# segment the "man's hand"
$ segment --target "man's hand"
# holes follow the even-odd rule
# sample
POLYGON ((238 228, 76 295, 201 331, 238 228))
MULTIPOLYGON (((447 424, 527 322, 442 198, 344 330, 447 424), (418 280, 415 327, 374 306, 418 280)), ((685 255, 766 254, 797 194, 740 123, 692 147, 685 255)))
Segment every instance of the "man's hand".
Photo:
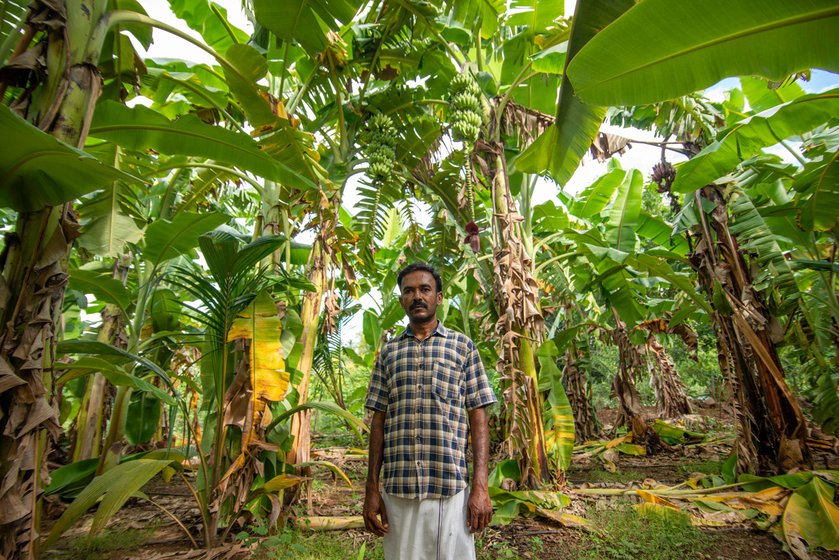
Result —
POLYGON ((469 496, 467 510, 467 525, 470 531, 474 533, 483 531, 489 524, 492 518, 493 511, 490 499, 486 488, 478 487, 472 489, 469 496))
POLYGON ((388 533, 389 529, 385 504, 378 488, 367 488, 365 495, 365 499, 363 509, 363 517, 366 529, 381 537, 388 533), (379 518, 380 514, 381 520, 379 518))

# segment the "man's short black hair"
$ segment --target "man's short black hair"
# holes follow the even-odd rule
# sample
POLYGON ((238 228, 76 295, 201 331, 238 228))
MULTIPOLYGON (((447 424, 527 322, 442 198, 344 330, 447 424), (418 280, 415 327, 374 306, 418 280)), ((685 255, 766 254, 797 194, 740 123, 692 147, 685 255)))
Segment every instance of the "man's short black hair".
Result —
POLYGON ((440 274, 431 266, 423 262, 415 262, 405 267, 398 273, 397 280, 397 284, 401 291, 401 282, 405 276, 411 273, 419 271, 424 271, 430 273, 433 277, 436 283, 437 292, 442 292, 442 280, 440 274))

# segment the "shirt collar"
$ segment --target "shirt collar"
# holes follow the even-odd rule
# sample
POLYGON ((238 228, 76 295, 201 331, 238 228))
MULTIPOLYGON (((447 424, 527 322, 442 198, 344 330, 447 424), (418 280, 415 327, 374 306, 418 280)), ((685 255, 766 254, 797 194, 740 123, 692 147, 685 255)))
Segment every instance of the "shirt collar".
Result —
MULTIPOLYGON (((436 328, 432 332, 429 337, 436 335, 442 336, 444 338, 448 337, 448 329, 443 326, 442 322, 438 320, 436 328)), ((415 337, 409 324, 399 338, 402 339, 408 337, 415 337)))

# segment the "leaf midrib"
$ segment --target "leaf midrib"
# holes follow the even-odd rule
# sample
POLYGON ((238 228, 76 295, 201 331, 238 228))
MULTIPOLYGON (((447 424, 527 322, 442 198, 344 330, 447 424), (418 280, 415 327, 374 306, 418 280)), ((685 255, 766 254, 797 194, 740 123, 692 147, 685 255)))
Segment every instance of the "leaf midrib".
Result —
POLYGON ((839 15, 839 7, 832 7, 815 12, 775 21, 755 27, 750 28, 722 37, 715 37, 712 41, 708 41, 679 50, 669 55, 655 59, 641 65, 581 88, 575 88, 578 93, 595 90, 613 82, 617 81, 667 61, 679 58, 687 54, 709 49, 724 43, 770 31, 832 17, 839 15))

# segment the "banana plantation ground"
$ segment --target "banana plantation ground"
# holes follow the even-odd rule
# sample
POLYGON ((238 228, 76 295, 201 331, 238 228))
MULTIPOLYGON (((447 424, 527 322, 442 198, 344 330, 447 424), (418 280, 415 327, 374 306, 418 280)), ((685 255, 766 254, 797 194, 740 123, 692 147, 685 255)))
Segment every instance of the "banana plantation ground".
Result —
POLYGON ((611 560, 835 558, 839 547, 839 78, 839 2, 823 0, 0 0, 0 560, 52 558, 379 558, 381 545, 359 530, 365 442, 364 397, 376 359, 405 322, 396 273, 411 261, 431 263, 444 279, 438 318, 473 341, 499 402, 489 410, 494 524, 478 539, 481 558, 611 560), (205 58, 188 60, 187 44, 205 58))
MULTIPOLYGON (((734 435, 728 407, 709 399, 695 402, 696 412, 670 425, 687 431, 689 443, 660 446, 654 454, 598 453, 599 445, 577 446, 563 493, 572 498, 566 507, 534 514, 523 501, 520 515, 508 521, 497 514, 494 524, 476 540, 479 560, 502 558, 554 560, 741 560, 789 560, 782 534, 768 512, 789 498, 761 494, 757 491, 706 495, 702 506, 683 510, 654 508, 642 495, 645 490, 702 488, 703 482, 721 479, 734 435)), ((211 559, 294 559, 307 560, 382 559, 380 540, 365 531, 360 517, 367 456, 350 434, 316 435, 314 457, 335 464, 350 478, 347 482, 326 469, 315 474, 310 482, 311 494, 291 510, 285 529, 268 536, 266 528, 252 524, 236 529, 242 532, 211 552, 211 559)), ((156 560, 206 557, 207 551, 192 548, 182 528, 172 520, 172 515, 194 534, 200 533, 200 517, 188 488, 174 479, 168 483, 157 477, 142 490, 149 499, 133 500, 114 517, 102 534, 88 540, 90 515, 46 554, 44 558, 105 560, 130 559, 156 560)), ((814 458, 815 468, 823 471, 839 469, 839 441, 821 436, 812 440, 821 445, 814 458)), ((598 416, 604 429, 612 425, 617 415, 614 409, 602 409, 598 416)), ((816 549, 810 553, 814 560, 839 559, 839 553, 816 549)), ((53 520, 67 505, 52 499, 46 512, 53 520)), ((655 407, 644 407, 645 418, 655 423, 655 407)))

